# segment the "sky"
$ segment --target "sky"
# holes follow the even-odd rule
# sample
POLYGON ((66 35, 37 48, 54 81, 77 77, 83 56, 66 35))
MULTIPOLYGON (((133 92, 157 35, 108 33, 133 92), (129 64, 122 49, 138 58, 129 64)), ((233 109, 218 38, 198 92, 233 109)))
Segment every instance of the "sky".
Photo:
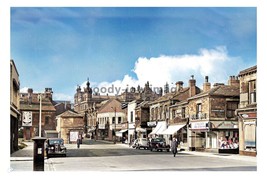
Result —
POLYGON ((229 76, 238 75, 239 71, 257 65, 257 7, 251 7, 119 7, 68 7, 64 8, 48 7, 11 7, 10 22, 10 44, 11 58, 14 60, 19 73, 21 92, 26 92, 28 88, 33 88, 33 92, 43 92, 45 88, 53 88, 53 100, 73 100, 78 84, 83 88, 88 78, 94 91, 103 93, 108 92, 108 87, 115 87, 119 90, 107 93, 113 95, 123 91, 127 87, 143 86, 148 81, 153 87, 163 87, 167 82, 171 87, 178 81, 184 81, 184 86, 188 86, 188 81, 193 74, 196 81, 196 85, 202 88, 205 76, 209 76, 209 83, 227 83, 229 76))

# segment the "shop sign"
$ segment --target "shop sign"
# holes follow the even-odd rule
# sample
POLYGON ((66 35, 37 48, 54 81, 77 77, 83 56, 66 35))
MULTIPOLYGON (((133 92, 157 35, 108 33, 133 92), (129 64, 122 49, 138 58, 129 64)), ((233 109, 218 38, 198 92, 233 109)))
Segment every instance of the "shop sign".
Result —
POLYGON ((191 129, 207 129, 207 123, 209 122, 192 122, 191 125, 191 129))
POLYGON ((23 112, 22 122, 22 126, 32 126, 32 112, 23 112))
POLYGON ((154 122, 147 122, 147 126, 149 127, 153 127, 157 125, 156 121, 152 121, 154 122))
POLYGON ((238 128, 238 127, 237 123, 231 122, 220 122, 222 123, 218 124, 217 128, 223 129, 234 128, 238 128))

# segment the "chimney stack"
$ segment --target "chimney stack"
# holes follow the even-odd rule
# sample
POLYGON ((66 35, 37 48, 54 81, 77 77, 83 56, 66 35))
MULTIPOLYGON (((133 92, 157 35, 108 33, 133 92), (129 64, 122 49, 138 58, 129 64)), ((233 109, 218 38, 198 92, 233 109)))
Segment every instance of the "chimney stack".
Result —
POLYGON ((182 90, 183 88, 183 81, 179 81, 177 82, 176 83, 176 92, 178 92, 182 90))
POLYGON ((240 86, 240 82, 237 76, 230 76, 228 81, 228 85, 233 86, 238 86, 239 87, 240 86))
POLYGON ((194 75, 191 75, 191 79, 189 80, 189 84, 190 90, 189 92, 190 94, 189 93, 190 97, 191 97, 195 95, 196 95, 196 80, 194 79, 194 75))
POLYGON ((209 91, 211 89, 211 85, 208 81, 208 76, 205 76, 205 81, 203 85, 203 92, 209 91))

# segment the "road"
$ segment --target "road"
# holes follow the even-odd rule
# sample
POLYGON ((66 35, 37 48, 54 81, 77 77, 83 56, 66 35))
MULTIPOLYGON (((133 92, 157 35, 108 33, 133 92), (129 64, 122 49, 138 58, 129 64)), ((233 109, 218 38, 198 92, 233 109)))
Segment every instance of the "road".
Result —
MULTIPOLYGON (((67 150, 68 150, 67 157, 53 157, 45 160, 45 171, 120 171, 257 171, 257 165, 256 158, 246 157, 238 155, 232 155, 209 153, 210 154, 183 151, 178 153, 179 154, 175 157, 169 152, 151 152, 150 150, 136 149, 131 148, 127 145, 121 144, 116 144, 90 140, 85 140, 78 150, 76 144, 66 144, 67 150)), ((11 161, 11 171, 32 170, 32 160, 22 160, 20 161, 11 161)), ((32 148, 24 151, 23 156, 29 158, 32 154, 32 148)), ((18 155, 14 154, 12 156, 13 160, 18 155)))

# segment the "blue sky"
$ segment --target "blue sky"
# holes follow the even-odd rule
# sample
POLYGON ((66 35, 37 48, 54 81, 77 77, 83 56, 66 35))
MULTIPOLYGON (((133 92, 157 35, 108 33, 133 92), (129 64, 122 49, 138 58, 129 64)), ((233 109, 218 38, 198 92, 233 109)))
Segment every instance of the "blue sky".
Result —
POLYGON ((140 7, 72 8, 36 8, 12 7, 11 12, 11 57, 15 62, 20 75, 21 91, 29 87, 36 91, 41 92, 47 87, 53 88, 54 94, 54 99, 60 99, 73 100, 77 85, 83 85, 89 76, 92 87, 107 87, 112 85, 123 88, 130 86, 144 85, 147 80, 155 87, 161 87, 167 82, 171 84, 181 80, 187 87, 190 76, 194 75, 197 81, 197 85, 201 88, 205 76, 208 75, 211 83, 226 82, 231 75, 237 75, 239 71, 257 64, 257 8, 249 7, 240 8, 234 7, 203 8, 197 7, 184 8, 180 7, 140 7))

